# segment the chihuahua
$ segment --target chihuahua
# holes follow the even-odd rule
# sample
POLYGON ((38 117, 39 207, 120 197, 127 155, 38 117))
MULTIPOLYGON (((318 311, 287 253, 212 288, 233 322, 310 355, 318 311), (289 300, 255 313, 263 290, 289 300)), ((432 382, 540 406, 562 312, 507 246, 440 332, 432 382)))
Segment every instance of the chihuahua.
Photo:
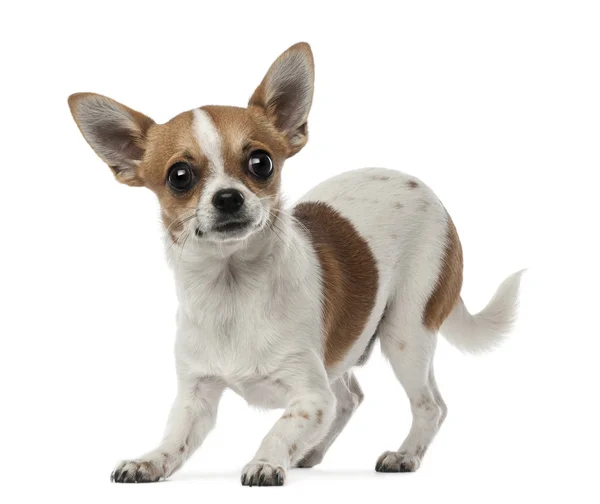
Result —
POLYGON ((120 461, 110 477, 116 483, 153 482, 169 477, 199 448, 214 425, 220 398, 227 387, 255 406, 285 409, 242 472, 241 483, 247 486, 281 486, 290 467, 311 467, 318 464, 364 398, 352 368, 366 362, 377 339, 410 401, 413 426, 399 449, 382 453, 374 468, 380 472, 411 472, 417 470, 448 411, 435 382, 432 360, 439 331, 460 350, 477 353, 497 346, 514 323, 521 271, 505 279, 488 305, 479 314, 471 315, 460 297, 463 267, 462 250, 456 228, 441 202, 421 180, 397 171, 375 168, 352 170, 322 182, 286 211, 281 198, 281 174, 285 160, 299 152, 308 141, 307 120, 313 97, 314 67, 310 45, 300 42, 278 56, 245 107, 207 106, 185 112, 162 124, 105 96, 80 92, 69 97, 70 110, 84 138, 122 184, 148 187, 158 198, 167 241, 167 255, 173 267, 179 302, 175 353, 178 390, 162 443, 138 459, 120 461))

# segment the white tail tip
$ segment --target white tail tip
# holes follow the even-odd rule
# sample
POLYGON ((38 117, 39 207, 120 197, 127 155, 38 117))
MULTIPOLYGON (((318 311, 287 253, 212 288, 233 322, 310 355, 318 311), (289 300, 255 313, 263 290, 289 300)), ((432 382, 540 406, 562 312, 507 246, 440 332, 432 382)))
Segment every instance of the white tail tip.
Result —
POLYGON ((463 351, 476 354, 490 350, 498 346, 513 327, 517 317, 520 281, 525 269, 512 274, 503 281, 492 298, 484 309, 478 313, 473 315, 469 313, 461 298, 441 327, 440 330, 449 342, 463 351))

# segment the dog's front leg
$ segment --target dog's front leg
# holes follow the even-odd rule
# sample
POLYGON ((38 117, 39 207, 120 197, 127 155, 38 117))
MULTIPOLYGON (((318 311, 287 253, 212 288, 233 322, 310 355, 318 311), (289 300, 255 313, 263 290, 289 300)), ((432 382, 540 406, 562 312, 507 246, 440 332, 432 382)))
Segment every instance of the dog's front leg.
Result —
POLYGON ((306 376, 294 376, 286 385, 293 391, 290 402, 282 415, 264 439, 252 461, 246 465, 242 472, 241 483, 247 486, 279 486, 284 484, 287 470, 290 466, 291 458, 295 459, 316 444, 326 435, 335 414, 336 400, 330 388, 325 371, 321 365, 321 369, 307 368, 301 370, 306 376))
POLYGON ((178 385, 178 393, 170 413, 166 431, 163 440, 157 448, 137 459, 131 460, 125 460, 119 463, 111 475, 111 481, 125 483, 155 482, 166 478, 181 466, 202 443, 214 425, 219 401, 225 385, 218 380, 211 377, 207 378, 196 377, 180 377, 178 385))

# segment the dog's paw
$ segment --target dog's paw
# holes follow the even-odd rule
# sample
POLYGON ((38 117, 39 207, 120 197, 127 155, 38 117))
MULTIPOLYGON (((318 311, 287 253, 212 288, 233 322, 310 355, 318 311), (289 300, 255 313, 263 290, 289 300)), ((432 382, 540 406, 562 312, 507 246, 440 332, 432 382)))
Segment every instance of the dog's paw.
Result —
POLYGON ((285 481, 285 472, 283 468, 279 466, 275 466, 265 462, 251 462, 242 470, 241 481, 242 485, 247 486, 282 486, 285 481))
POLYGON ((412 455, 406 452, 399 452, 385 451, 379 458, 376 464, 375 470, 378 472, 389 472, 393 473, 400 472, 414 472, 420 467, 420 459, 417 455, 412 455))
POLYGON ((119 483, 143 483, 156 482, 167 477, 162 460, 149 460, 140 459, 136 460, 123 461, 119 463, 111 474, 110 478, 112 482, 119 483))

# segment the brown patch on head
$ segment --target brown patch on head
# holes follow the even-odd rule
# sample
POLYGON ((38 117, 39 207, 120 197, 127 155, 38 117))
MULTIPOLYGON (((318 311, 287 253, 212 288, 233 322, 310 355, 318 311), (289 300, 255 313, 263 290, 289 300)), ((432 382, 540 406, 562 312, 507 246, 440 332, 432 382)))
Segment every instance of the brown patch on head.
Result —
POLYGON ((299 416, 307 420, 311 419, 310 418, 310 416, 306 411, 302 411, 298 413, 298 417, 299 416))
POLYGON ((412 180, 407 182, 408 187, 412 188, 413 189, 419 187, 419 184, 415 181, 412 180))
POLYGON ((281 169, 285 160, 290 154, 288 145, 284 137, 267 118, 264 111, 258 107, 245 108, 222 106, 207 106, 202 108, 211 118, 221 138, 222 152, 225 172, 233 178, 239 180, 252 191, 262 197, 275 197, 279 191, 281 179, 281 169), (250 155, 255 150, 265 150, 272 158, 274 166, 274 171, 272 176, 266 180, 260 180, 250 174, 247 168, 250 155))
POLYGON ((455 227, 450 217, 448 215, 448 227, 446 241, 446 245, 438 280, 436 286, 427 303, 422 318, 423 325, 433 331, 437 331, 455 306, 460 296, 460 292, 462 287, 463 271, 463 260, 461 244, 455 227))
MULTIPOLYGON (((182 231, 187 218, 193 216, 211 169, 209 161, 198 143, 195 131, 194 111, 189 111, 175 117, 165 124, 152 126, 149 131, 146 151, 138 169, 138 175, 142 183, 156 193, 161 207, 161 218, 173 241, 182 231), (165 182, 169 168, 178 162, 184 162, 192 168, 197 181, 196 185, 189 191, 179 194, 174 193, 165 182)), ((276 198, 279 192, 282 166, 289 153, 286 141, 266 117, 262 110, 254 107, 249 109, 234 107, 209 106, 201 108, 210 117, 219 135, 225 172, 242 183, 260 197, 276 198), (259 180, 248 173, 247 166, 250 153, 255 150, 263 150, 269 153, 274 163, 274 174, 265 181, 259 180)))
POLYGON ((294 416, 290 413, 286 413, 288 414, 285 414, 280 418, 284 420, 290 419, 294 416))
POLYGON ((323 290, 322 295, 324 340, 324 358, 326 366, 332 366, 342 360, 352 345, 361 334, 375 303, 378 286, 378 272, 375 259, 368 244, 349 221, 327 204, 320 202, 308 202, 297 205, 294 210, 294 216, 308 229, 315 250, 320 261, 323 290))
POLYGON ((142 184, 150 189, 157 195, 161 208, 161 218, 163 223, 173 239, 182 231, 186 219, 193 216, 208 175, 207 159, 199 146, 194 133, 194 119, 193 112, 189 111, 179 115, 164 124, 152 126, 149 131, 146 150, 137 170, 137 174, 142 184), (191 167, 197 182, 191 190, 180 194, 174 193, 168 186, 166 181, 169 168, 179 162, 185 163, 191 167))

